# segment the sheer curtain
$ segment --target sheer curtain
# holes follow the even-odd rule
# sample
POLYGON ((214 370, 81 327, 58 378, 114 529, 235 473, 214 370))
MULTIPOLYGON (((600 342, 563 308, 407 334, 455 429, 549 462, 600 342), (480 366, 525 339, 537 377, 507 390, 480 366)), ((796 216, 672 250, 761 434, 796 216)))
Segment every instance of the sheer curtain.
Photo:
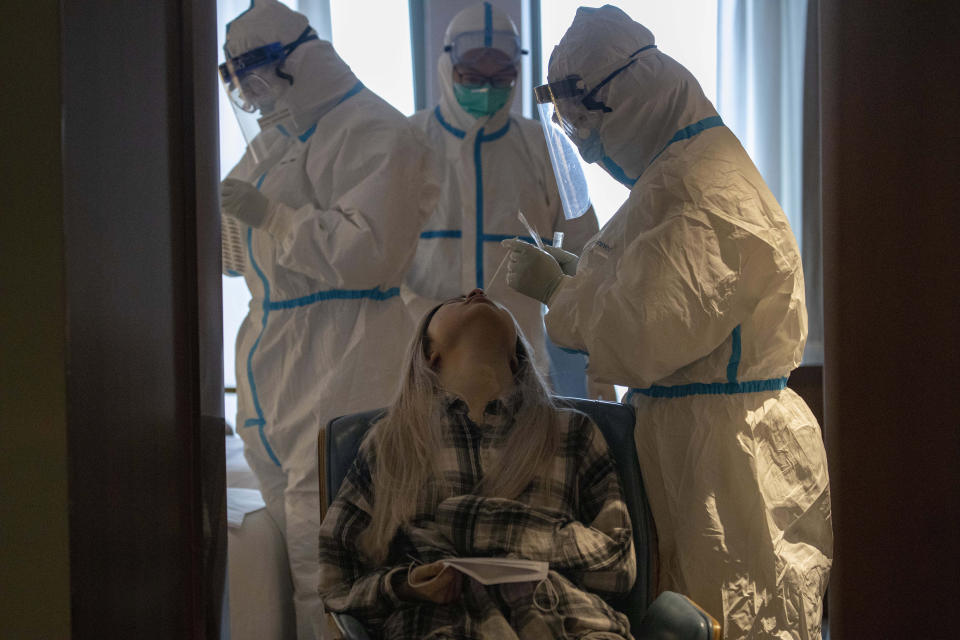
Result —
MULTIPOLYGON (((822 363, 822 324, 819 300, 819 199, 810 188, 804 199, 804 127, 805 63, 807 32, 807 0, 718 0, 718 21, 717 108, 726 125, 738 136, 785 212, 799 244, 804 261, 810 330, 804 364, 822 363)), ((808 168, 806 179, 813 179, 808 168)))

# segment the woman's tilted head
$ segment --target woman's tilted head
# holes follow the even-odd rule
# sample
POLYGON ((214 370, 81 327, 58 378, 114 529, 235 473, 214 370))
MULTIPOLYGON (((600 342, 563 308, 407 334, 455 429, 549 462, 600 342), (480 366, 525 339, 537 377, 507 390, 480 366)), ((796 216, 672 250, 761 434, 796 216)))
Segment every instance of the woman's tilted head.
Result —
POLYGON ((560 418, 545 382, 533 363, 531 349, 510 312, 477 289, 468 294, 448 300, 429 311, 421 320, 409 348, 398 393, 383 419, 376 423, 368 436, 376 452, 372 473, 374 496, 372 520, 360 543, 361 548, 377 563, 385 561, 390 542, 400 525, 409 520, 416 508, 419 491, 430 481, 443 483, 433 453, 443 446, 445 423, 443 397, 446 393, 440 377, 452 367, 465 367, 460 354, 482 350, 509 368, 510 381, 500 396, 518 396, 515 425, 506 436, 496 468, 488 469, 477 493, 513 498, 524 490, 536 474, 552 463, 557 444, 560 418))
POLYGON ((439 373, 445 360, 453 354, 470 352, 483 354, 484 358, 490 361, 501 359, 516 373, 517 350, 526 348, 518 344, 518 330, 516 322, 510 312, 487 296, 482 289, 474 289, 469 294, 448 300, 434 310, 423 327, 424 354, 431 368, 439 373))

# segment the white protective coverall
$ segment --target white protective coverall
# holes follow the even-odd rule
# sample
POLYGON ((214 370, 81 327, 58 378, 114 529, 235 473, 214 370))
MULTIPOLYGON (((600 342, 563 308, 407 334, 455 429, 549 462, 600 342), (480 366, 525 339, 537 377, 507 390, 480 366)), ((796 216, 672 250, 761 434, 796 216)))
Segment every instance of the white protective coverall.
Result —
POLYGON ((589 352, 589 373, 601 381, 633 387, 627 399, 637 410, 636 446, 660 541, 660 589, 684 592, 723 623, 726 638, 754 638, 764 628, 775 638, 820 638, 822 600, 832 559, 831 511, 826 457, 818 423, 802 399, 786 386, 787 376, 801 361, 807 330, 803 275, 797 245, 782 210, 735 136, 723 124, 692 74, 655 47, 633 55, 654 42, 653 34, 619 10, 609 6, 597 10, 581 9, 550 59, 549 82, 579 74, 588 90, 633 56, 636 61, 611 81, 599 132, 607 156, 635 183, 626 202, 584 250, 574 277, 564 277, 550 300, 545 326, 555 343, 589 352))
MULTIPOLYGON (((336 416, 387 405, 396 389, 405 348, 414 330, 398 291, 402 278, 412 259, 419 231, 434 206, 438 192, 433 155, 422 136, 401 113, 364 87, 327 42, 315 40, 299 45, 284 62, 284 71, 295 79, 283 101, 292 111, 324 105, 317 120, 302 130, 266 129, 266 158, 257 164, 249 150, 228 176, 253 183, 266 196, 285 205, 285 224, 265 230, 246 227, 248 259, 244 276, 253 298, 237 338, 238 431, 245 443, 245 455, 257 477, 268 509, 284 530, 294 586, 299 639, 311 638, 322 623, 322 607, 317 593, 319 501, 316 449, 319 428, 336 416)), ((307 18, 271 0, 258 3, 228 26, 226 46, 232 56, 272 42, 293 42, 307 26, 307 18)))
MULTIPOLYGON (((516 216, 519 208, 548 245, 555 230, 565 232, 564 247, 577 253, 599 227, 592 207, 582 217, 566 221, 541 128, 536 121, 510 115, 515 89, 503 107, 488 117, 474 118, 459 105, 453 91, 453 62, 446 51, 438 59, 438 80, 441 92, 439 105, 413 114, 411 121, 425 132, 437 155, 444 159, 442 191, 439 201, 420 237, 414 263, 408 276, 405 296, 412 316, 418 319, 433 305, 478 287, 488 289, 488 293, 511 311, 534 350, 537 364, 545 375, 549 372, 542 304, 506 287, 503 268, 494 284, 491 280, 507 251, 499 243, 506 238, 532 239, 516 216)), ((518 32, 509 16, 485 1, 465 8, 449 23, 444 40, 446 45, 462 32, 490 30, 518 32)))

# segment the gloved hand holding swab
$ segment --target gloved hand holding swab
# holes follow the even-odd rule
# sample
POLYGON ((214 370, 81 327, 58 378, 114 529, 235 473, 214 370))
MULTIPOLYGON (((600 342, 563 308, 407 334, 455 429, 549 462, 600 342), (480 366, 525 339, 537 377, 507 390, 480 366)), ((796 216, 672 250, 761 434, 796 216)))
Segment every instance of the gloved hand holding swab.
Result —
POLYGON ((524 226, 533 240, 535 244, 539 249, 544 250, 544 246, 542 240, 537 232, 527 220, 522 212, 518 208, 518 217, 520 221, 524 226))

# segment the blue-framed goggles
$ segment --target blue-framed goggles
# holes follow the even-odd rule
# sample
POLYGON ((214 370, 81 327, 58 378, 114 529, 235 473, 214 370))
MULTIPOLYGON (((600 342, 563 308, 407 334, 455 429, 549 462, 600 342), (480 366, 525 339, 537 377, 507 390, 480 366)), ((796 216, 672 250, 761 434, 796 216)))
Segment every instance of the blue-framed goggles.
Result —
POLYGON ((295 78, 284 70, 284 63, 288 57, 300 44, 319 39, 315 31, 307 26, 297 39, 286 45, 280 42, 274 42, 251 49, 239 55, 231 56, 226 44, 223 49, 227 61, 218 66, 220 78, 241 132, 254 158, 259 162, 266 154, 260 134, 265 126, 271 126, 289 116, 289 110, 281 103, 281 97, 294 82, 295 78))
POLYGON ((280 63, 286 58, 287 53, 283 44, 279 42, 274 42, 229 59, 225 62, 219 65, 221 80, 226 84, 239 82, 253 70, 267 65, 280 63))
MULTIPOLYGON (((226 84, 236 83, 242 81, 244 77, 256 69, 269 65, 282 63, 299 45, 312 40, 319 40, 318 36, 312 28, 308 26, 297 39, 285 46, 280 42, 274 42, 248 51, 238 56, 230 56, 225 44, 224 49, 227 61, 219 65, 219 70, 222 81, 226 84)), ((292 82, 292 78, 278 72, 279 76, 292 82)))
POLYGON ((529 52, 521 48, 520 37, 511 31, 480 30, 463 32, 454 37, 450 43, 444 47, 444 51, 449 53, 454 65, 470 65, 481 54, 484 49, 495 49, 504 53, 512 64, 516 64, 520 60, 520 56, 529 52))

